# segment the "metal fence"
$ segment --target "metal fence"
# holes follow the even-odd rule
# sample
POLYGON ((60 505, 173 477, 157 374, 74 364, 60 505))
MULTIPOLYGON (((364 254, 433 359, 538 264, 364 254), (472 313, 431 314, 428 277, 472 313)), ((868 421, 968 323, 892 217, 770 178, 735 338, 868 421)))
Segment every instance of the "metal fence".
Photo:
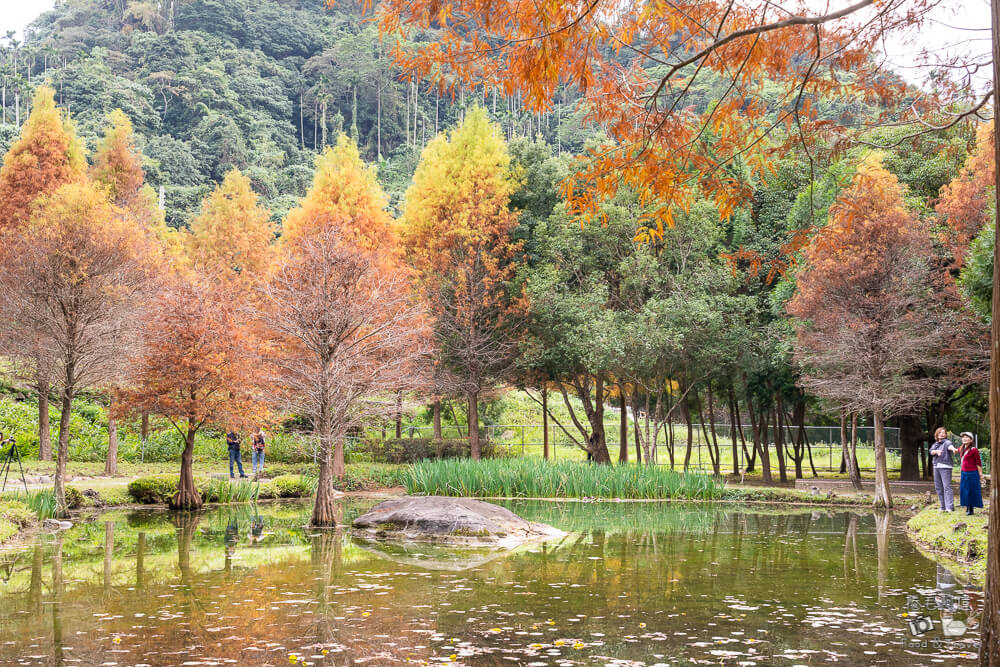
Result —
MULTIPOLYGON (((747 453, 753 454, 752 428, 743 426, 742 437, 728 424, 692 424, 689 468, 712 471, 714 451, 712 435, 713 427, 719 450, 719 465, 724 472, 733 470, 732 435, 736 435, 738 469, 745 470, 749 463, 747 453)), ((810 426, 804 426, 805 438, 802 466, 804 470, 836 472, 841 468, 842 446, 839 426, 810 426)), ((483 437, 502 453, 513 456, 543 456, 543 428, 540 424, 528 425, 489 424, 481 427, 483 437)), ((586 460, 586 454, 572 439, 582 440, 574 427, 565 425, 569 434, 556 424, 549 423, 549 457, 554 460, 586 460)), ((865 471, 874 470, 874 427, 859 426, 857 430, 859 468, 865 471)), ((688 425, 674 423, 672 427, 673 437, 674 467, 684 467, 688 440, 688 425)), ((650 451, 654 464, 670 465, 670 435, 666 428, 661 428, 650 451)), ((887 427, 885 431, 888 470, 900 469, 899 428, 887 427)), ((620 447, 619 420, 604 423, 607 445, 615 461, 620 447)), ((433 427, 403 427, 403 438, 429 438, 433 436, 433 427)), ((442 438, 467 438, 467 432, 464 427, 442 425, 442 438)), ((797 425, 782 428, 787 452, 791 452, 799 432, 797 425)), ((778 466, 777 450, 774 446, 778 428, 768 428, 768 442, 772 466, 778 466)), ((630 461, 636 461, 636 447, 632 421, 627 438, 630 461)), ((786 466, 791 470, 795 462, 786 455, 786 466)), ((759 456, 755 467, 760 468, 759 456)))

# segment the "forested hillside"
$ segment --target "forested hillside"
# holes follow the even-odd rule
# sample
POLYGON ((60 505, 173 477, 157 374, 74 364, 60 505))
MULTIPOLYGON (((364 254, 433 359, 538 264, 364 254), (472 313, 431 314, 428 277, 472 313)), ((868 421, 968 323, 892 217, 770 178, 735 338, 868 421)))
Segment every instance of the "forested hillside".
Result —
POLYGON ((57 88, 57 103, 70 111, 87 146, 93 150, 109 111, 121 107, 134 124, 145 159, 147 182, 155 188, 164 187, 168 224, 185 225, 215 183, 233 166, 246 173, 276 220, 280 220, 311 183, 314 155, 343 131, 356 140, 365 160, 378 161, 380 178, 395 209, 413 172, 421 147, 443 128, 450 127, 474 101, 484 105, 509 137, 541 135, 561 150, 579 151, 587 134, 579 129, 572 104, 559 105, 559 112, 537 116, 523 110, 516 99, 495 95, 483 100, 460 92, 443 94, 428 84, 404 80, 357 2, 339 2, 329 10, 324 0, 173 0, 165 3, 146 0, 70 0, 37 18, 23 45, 9 39, 4 53, 4 125, 0 135, 0 152, 5 152, 15 136, 16 119, 26 117, 31 87, 47 79, 57 88))

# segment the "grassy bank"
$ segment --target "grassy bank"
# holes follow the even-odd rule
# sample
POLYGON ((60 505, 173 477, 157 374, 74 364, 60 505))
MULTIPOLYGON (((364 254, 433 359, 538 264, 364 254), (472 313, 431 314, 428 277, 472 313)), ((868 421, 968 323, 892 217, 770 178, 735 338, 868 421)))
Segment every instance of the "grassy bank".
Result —
POLYGON ((0 500, 0 544, 22 530, 37 523, 36 516, 28 506, 16 500, 0 500))
POLYGON ((987 513, 983 510, 972 516, 967 516, 962 510, 952 513, 940 512, 936 507, 929 507, 920 512, 908 521, 907 530, 912 539, 925 548, 938 553, 967 567, 975 578, 982 580, 985 576, 988 543, 986 526, 988 519, 987 513))

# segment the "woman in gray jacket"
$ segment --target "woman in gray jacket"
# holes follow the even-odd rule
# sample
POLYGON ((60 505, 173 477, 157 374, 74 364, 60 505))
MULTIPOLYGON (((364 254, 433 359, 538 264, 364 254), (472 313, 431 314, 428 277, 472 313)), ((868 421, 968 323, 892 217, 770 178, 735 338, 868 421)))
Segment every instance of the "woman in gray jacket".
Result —
POLYGON ((952 480, 952 472, 954 464, 954 459, 953 455, 957 450, 948 438, 946 429, 942 427, 935 431, 935 442, 931 445, 930 453, 933 458, 933 468, 935 488, 941 504, 940 511, 954 512, 954 506, 952 480))

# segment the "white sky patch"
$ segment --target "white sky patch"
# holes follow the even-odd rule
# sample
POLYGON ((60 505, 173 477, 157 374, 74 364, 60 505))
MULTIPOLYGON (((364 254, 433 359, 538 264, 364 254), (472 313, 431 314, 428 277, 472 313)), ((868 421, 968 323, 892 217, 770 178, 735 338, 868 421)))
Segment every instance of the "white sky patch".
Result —
POLYGON ((0 0, 0 37, 4 37, 8 31, 15 31, 15 38, 23 42, 23 28, 44 12, 53 8, 56 0, 0 0))

